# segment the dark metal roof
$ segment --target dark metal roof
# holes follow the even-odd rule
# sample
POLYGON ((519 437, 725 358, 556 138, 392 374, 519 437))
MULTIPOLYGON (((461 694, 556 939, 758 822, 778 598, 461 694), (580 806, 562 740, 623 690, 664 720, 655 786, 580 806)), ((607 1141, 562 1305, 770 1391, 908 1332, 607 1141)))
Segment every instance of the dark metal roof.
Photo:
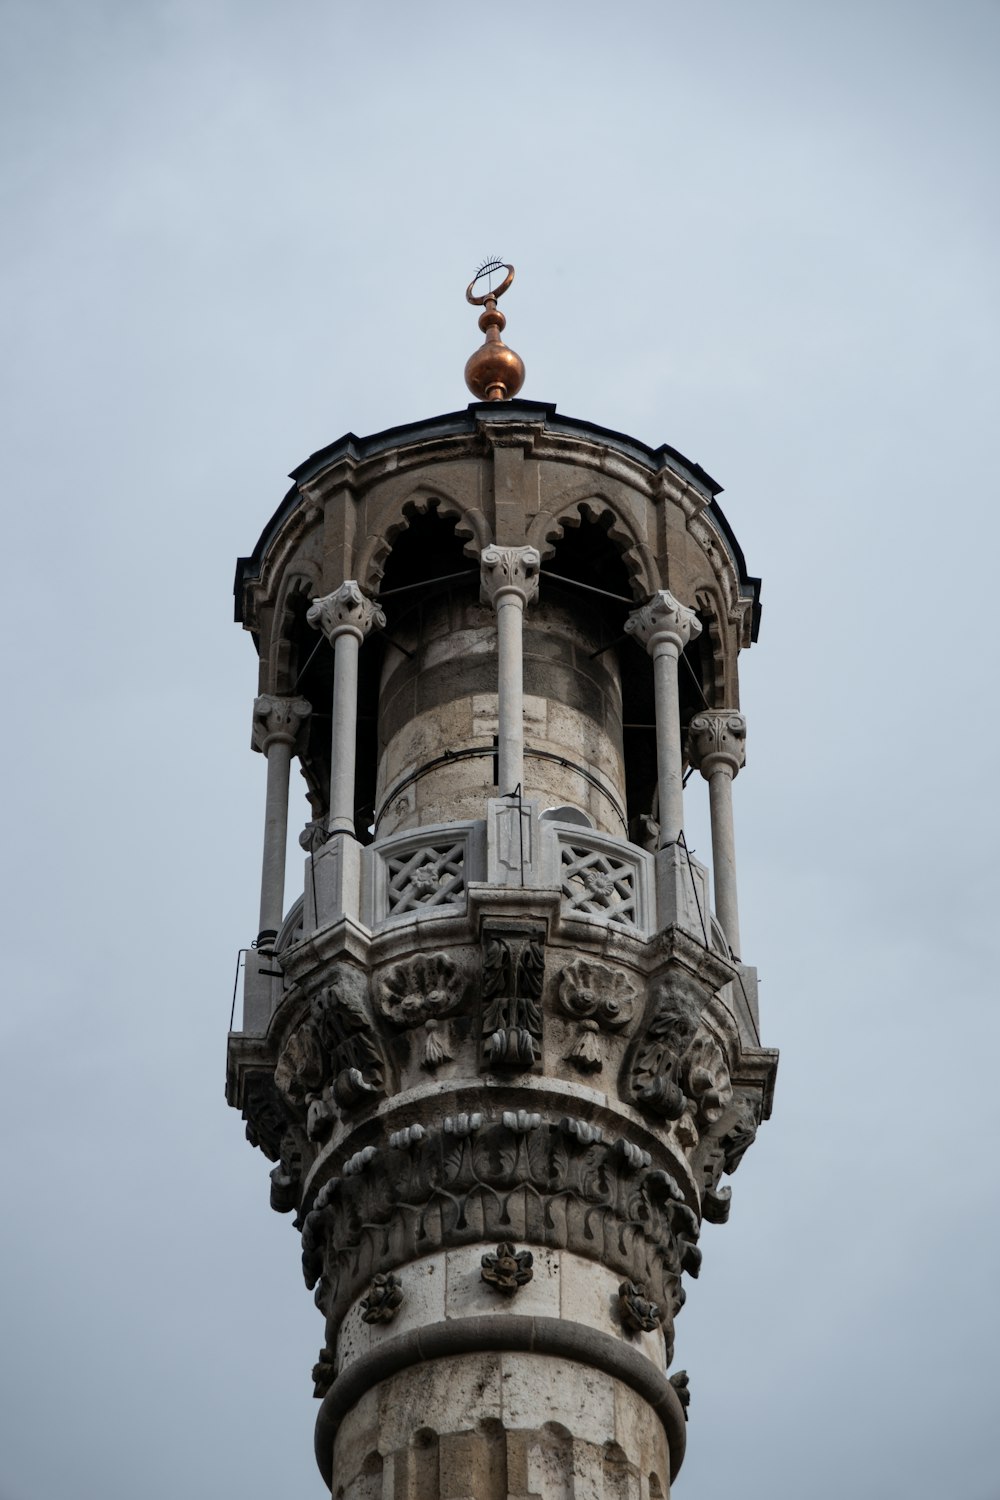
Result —
POLYGON ((550 432, 594 439, 656 472, 668 466, 705 495, 709 510, 718 523, 733 556, 741 583, 752 592, 754 600, 752 637, 758 638, 760 579, 747 574, 743 552, 716 500, 723 489, 703 468, 666 443, 653 448, 625 434, 586 421, 557 414, 555 404, 515 399, 499 403, 470 403, 465 409, 411 423, 403 424, 363 438, 349 432, 313 454, 289 474, 294 482, 263 530, 251 555, 237 559, 235 582, 235 619, 243 623, 243 584, 259 574, 260 562, 273 536, 302 497, 299 487, 343 458, 360 462, 418 441, 475 433, 478 418, 487 414, 491 421, 541 419, 550 432))

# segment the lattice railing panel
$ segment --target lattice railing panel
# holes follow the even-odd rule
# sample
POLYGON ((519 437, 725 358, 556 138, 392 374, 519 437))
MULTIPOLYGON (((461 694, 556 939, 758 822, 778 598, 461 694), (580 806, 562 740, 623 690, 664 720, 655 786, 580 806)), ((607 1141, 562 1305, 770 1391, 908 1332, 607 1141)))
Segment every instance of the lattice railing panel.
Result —
POLYGON ((386 915, 393 916, 418 908, 457 904, 464 899, 466 888, 466 842, 465 838, 450 842, 440 842, 408 849, 398 855, 388 852, 383 856, 387 876, 386 915))
POLYGON ((633 927, 640 926, 638 872, 633 860, 617 858, 606 850, 577 847, 560 839, 561 887, 566 911, 598 916, 606 920, 633 927))

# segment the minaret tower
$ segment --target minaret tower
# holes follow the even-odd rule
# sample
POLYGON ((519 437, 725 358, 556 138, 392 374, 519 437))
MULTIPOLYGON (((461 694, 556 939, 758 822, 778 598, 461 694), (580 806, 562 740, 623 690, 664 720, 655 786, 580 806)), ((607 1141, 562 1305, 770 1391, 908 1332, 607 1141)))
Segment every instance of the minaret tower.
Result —
POLYGON ((259 936, 246 957, 242 1028, 229 1034, 228 1097, 271 1162, 271 1207, 294 1216, 306 1282, 326 1323, 315 1371, 317 1465, 337 1500, 664 1500, 684 1458, 688 1386, 673 1357, 685 1277, 699 1275, 701 1224, 728 1218, 731 1174, 770 1110, 777 1054, 759 1045, 756 972, 742 960, 731 800, 746 748, 736 660, 756 636, 759 580, 749 576, 708 474, 679 455, 517 398, 525 366, 500 338, 513 267, 490 261, 467 289, 486 339, 465 367, 473 405, 360 440, 351 433, 307 459, 236 579, 236 612, 260 653, 251 743, 268 761, 259 936), (297 757, 309 800, 302 896, 284 909, 290 768, 297 757), (711 799, 713 878, 686 848, 685 805, 695 795, 711 799))

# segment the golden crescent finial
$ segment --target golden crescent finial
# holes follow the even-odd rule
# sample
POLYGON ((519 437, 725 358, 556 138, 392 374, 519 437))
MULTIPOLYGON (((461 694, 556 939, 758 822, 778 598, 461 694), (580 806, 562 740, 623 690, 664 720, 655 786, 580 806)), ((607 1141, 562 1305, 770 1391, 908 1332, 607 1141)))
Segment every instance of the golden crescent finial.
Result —
POLYGON ((501 340, 500 333, 506 325, 506 319, 497 307, 497 299, 505 293, 514 279, 514 266, 496 259, 489 259, 480 266, 466 290, 467 302, 484 308, 478 322, 486 337, 483 345, 470 357, 465 368, 465 379, 470 391, 481 401, 507 400, 516 395, 523 384, 526 369, 520 357, 501 340), (503 269, 506 273, 503 282, 483 295, 473 295, 473 288, 484 276, 503 269))

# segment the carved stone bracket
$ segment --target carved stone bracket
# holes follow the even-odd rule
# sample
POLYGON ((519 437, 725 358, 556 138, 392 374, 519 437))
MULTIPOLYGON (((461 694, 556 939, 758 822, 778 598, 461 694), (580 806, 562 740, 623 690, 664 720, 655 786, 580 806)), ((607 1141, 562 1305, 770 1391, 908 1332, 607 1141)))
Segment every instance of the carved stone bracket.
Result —
POLYGON ((538 599, 541 553, 534 547, 501 547, 491 544, 481 553, 481 601, 496 609, 503 595, 516 595, 525 607, 538 599))
POLYGON ((557 993, 557 1003, 565 1015, 580 1022, 576 1041, 566 1059, 583 1072, 596 1072, 602 1070, 603 1062, 599 1031, 614 1032, 628 1024, 632 1017, 636 995, 636 987, 623 971, 581 956, 567 964, 561 973, 557 993))
POLYGON ((353 634, 361 643, 374 628, 384 628, 386 621, 384 613, 380 606, 366 597, 356 581, 348 580, 330 594, 314 600, 306 615, 308 624, 321 631, 332 644, 343 634, 353 634))
POLYGON ((274 1079, 278 1089, 294 1113, 305 1116, 306 1132, 311 1140, 321 1140, 329 1134, 337 1111, 346 1114, 383 1093, 385 1081, 385 1061, 364 1002, 365 983, 361 975, 346 966, 340 967, 333 982, 314 995, 308 1014, 288 1038, 278 1058, 274 1079))
POLYGON ((727 770, 732 777, 745 765, 746 735, 746 721, 743 715, 731 710, 701 712, 692 719, 688 728, 688 755, 691 765, 700 771, 706 779, 710 778, 714 770, 721 767, 727 770))
POLYGON ((625 1097, 633 1098, 641 1108, 663 1119, 683 1123, 678 1129, 679 1142, 688 1149, 697 1145, 702 1131, 719 1120, 733 1096, 728 1064, 718 1041, 703 1022, 703 1011, 713 992, 699 979, 679 968, 673 968, 655 987, 648 1004, 645 1022, 626 1062, 625 1097))
POLYGON ((526 1071, 535 1067, 541 1056, 543 1016, 541 1001, 544 973, 544 927, 534 924, 514 925, 486 921, 483 928, 482 1001, 482 1050, 484 1067, 512 1071, 526 1071))
POLYGON ((272 743, 286 743, 296 750, 300 746, 305 726, 313 707, 305 698, 283 697, 265 694, 257 697, 254 703, 252 730, 252 748, 266 755, 272 743))

